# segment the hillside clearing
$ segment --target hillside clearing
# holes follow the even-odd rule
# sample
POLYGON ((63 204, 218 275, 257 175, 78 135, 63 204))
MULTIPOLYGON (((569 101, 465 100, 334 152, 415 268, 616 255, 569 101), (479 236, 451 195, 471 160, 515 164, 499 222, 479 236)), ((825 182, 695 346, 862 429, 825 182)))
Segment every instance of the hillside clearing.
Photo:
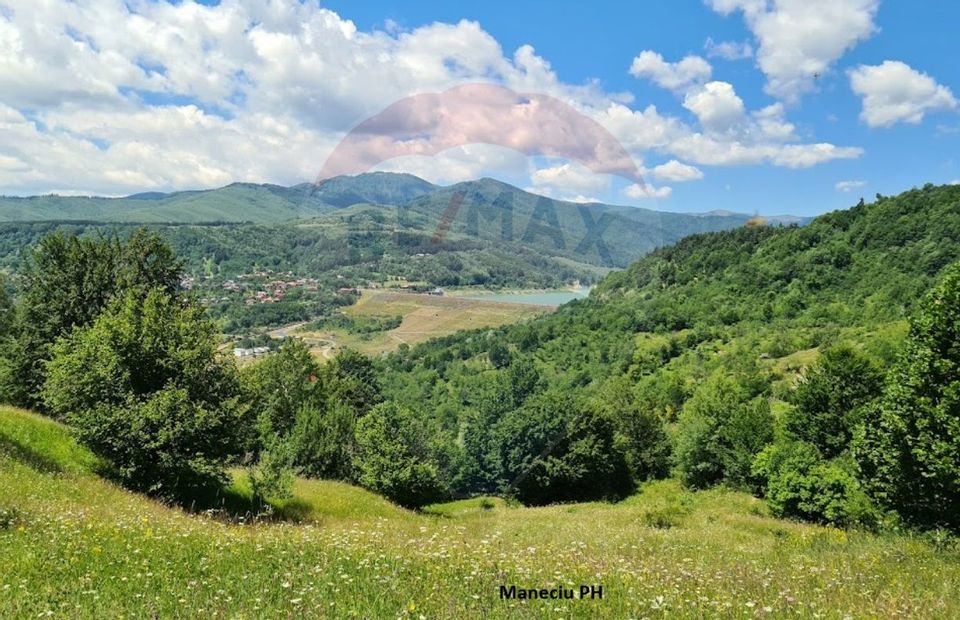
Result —
POLYGON ((403 316, 400 326, 387 331, 363 335, 351 334, 341 329, 327 329, 318 331, 300 330, 295 333, 314 346, 318 356, 328 360, 330 348, 349 347, 371 356, 393 350, 404 343, 411 345, 462 330, 493 327, 520 322, 553 311, 553 307, 448 296, 437 296, 379 289, 366 289, 356 304, 345 309, 345 313, 351 316, 403 316), (329 346, 330 342, 336 343, 334 347, 329 346))
POLYGON ((761 500, 730 491, 687 492, 671 481, 648 484, 639 494, 619 504, 588 503, 531 509, 478 499, 435 506, 422 515, 396 508, 376 496, 342 483, 301 481, 295 489, 301 523, 234 524, 169 508, 113 486, 90 472, 96 461, 57 424, 21 410, 1 408, 0 417, 0 555, 0 618, 56 616, 75 618, 120 617, 489 617, 957 617, 960 612, 960 557, 954 549, 937 549, 918 538, 842 531, 769 518, 761 500), (577 588, 580 584, 603 585, 603 600, 501 601, 498 586, 577 588))

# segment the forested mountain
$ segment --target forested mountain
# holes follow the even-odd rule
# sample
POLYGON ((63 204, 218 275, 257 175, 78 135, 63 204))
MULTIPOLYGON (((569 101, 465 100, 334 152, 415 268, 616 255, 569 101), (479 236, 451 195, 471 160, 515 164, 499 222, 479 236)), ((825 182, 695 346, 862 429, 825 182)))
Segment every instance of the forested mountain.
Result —
POLYGON ((335 209, 361 203, 388 204, 399 205, 436 189, 433 185, 415 176, 404 174, 371 173, 354 177, 338 177, 320 185, 306 183, 288 187, 268 184, 234 183, 219 189, 168 193, 150 192, 119 198, 62 196, 52 195, 25 197, 0 197, 0 221, 40 221, 44 220, 155 223, 190 223, 233 222, 274 223, 311 218, 335 209))
POLYGON ((751 217, 743 214, 679 214, 629 207, 594 204, 584 205, 548 199, 487 178, 441 188, 409 174, 370 173, 351 177, 337 177, 318 184, 303 184, 290 187, 236 183, 217 190, 138 194, 124 198, 43 196, 29 197, 0 197, 0 222, 52 221, 82 223, 212 224, 239 223, 314 227, 341 237, 360 234, 425 236, 435 239, 472 240, 477 247, 490 247, 494 242, 512 252, 533 251, 546 258, 557 257, 606 268, 623 267, 650 250, 690 234, 742 226, 751 217))
MULTIPOLYGON (((651 334, 738 334, 750 330, 789 340, 785 327, 810 334, 883 324, 904 319, 912 305, 930 288, 944 268, 960 258, 960 186, 929 186, 894 197, 880 197, 874 202, 820 216, 804 227, 755 226, 688 237, 675 244, 655 250, 626 269, 607 276, 586 299, 570 303, 553 315, 531 323, 503 329, 502 336, 572 380, 598 379, 634 364, 637 346, 651 334)), ((476 335, 466 334, 450 342, 425 345, 409 353, 424 363, 445 347, 476 346, 476 335)), ((757 353, 784 353, 767 342, 757 353)))
MULTIPOLYGON (((804 475, 790 479, 810 484, 824 475, 841 487, 842 507, 783 508, 783 513, 836 522, 862 519, 850 442, 883 386, 882 374, 897 365, 907 332, 906 319, 916 313, 925 295, 960 257, 960 186, 928 186, 821 216, 805 227, 754 226, 693 236, 654 252, 602 281, 587 299, 569 303, 554 314, 528 323, 492 330, 463 333, 396 352, 382 361, 386 397, 418 409, 447 434, 465 437, 462 488, 487 488, 505 475, 490 451, 504 449, 507 431, 521 429, 511 411, 540 411, 528 398, 553 393, 621 415, 655 414, 674 436, 672 462, 687 483, 697 487, 721 482, 771 493, 782 462, 806 462, 804 475), (804 429, 826 416, 835 430, 823 432, 842 445, 794 444, 804 429), (752 460, 764 446, 774 446, 768 460, 756 463, 759 478, 750 476, 752 460), (491 434, 498 439, 472 444, 469 438, 491 434), (511 386, 520 385, 521 396, 509 397, 511 386), (803 390, 819 390, 819 396, 804 395, 803 390), (516 374, 538 378, 519 382, 516 374)), ((576 408, 569 404, 549 407, 555 416, 576 408)))
MULTIPOLYGON (((544 198, 487 178, 441 188, 409 174, 370 173, 289 187, 237 183, 217 190, 167 194, 147 193, 117 199, 47 196, 27 198, 0 198, 0 266, 16 275, 24 266, 28 252, 43 236, 57 230, 88 237, 119 235, 122 239, 144 223, 161 234, 184 261, 185 271, 203 290, 203 296, 229 305, 244 299, 226 300, 218 290, 229 280, 256 272, 285 273, 320 280, 327 289, 401 282, 423 287, 475 286, 487 288, 552 288, 596 282, 613 268, 622 267, 651 250, 691 233, 740 227, 751 218, 736 214, 675 214, 630 207, 571 203, 544 198)), ((221 314, 263 314, 263 319, 242 319, 239 323, 250 327, 314 318, 315 306, 291 309, 217 310, 221 314)))

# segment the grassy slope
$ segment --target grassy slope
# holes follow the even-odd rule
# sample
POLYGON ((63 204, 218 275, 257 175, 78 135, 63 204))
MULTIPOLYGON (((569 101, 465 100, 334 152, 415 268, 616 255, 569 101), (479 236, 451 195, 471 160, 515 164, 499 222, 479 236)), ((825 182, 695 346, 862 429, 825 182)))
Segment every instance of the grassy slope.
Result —
POLYGON ((435 507, 420 515, 399 509, 368 493, 339 483, 303 482, 296 488, 303 524, 232 525, 168 508, 117 488, 90 473, 96 460, 72 441, 62 427, 26 412, 0 408, 0 511, 15 509, 17 517, 0 522, 0 618, 37 617, 48 612, 65 617, 418 617, 747 617, 755 615, 810 617, 957 617, 960 613, 960 562, 955 551, 938 551, 911 537, 878 537, 780 521, 765 516, 761 502, 742 494, 720 491, 689 494, 670 482, 656 483, 619 505, 587 504, 530 509, 511 508, 498 501, 486 510, 478 499, 435 507), (531 587, 601 583, 605 589, 603 601, 502 602, 496 595, 500 583, 531 587))

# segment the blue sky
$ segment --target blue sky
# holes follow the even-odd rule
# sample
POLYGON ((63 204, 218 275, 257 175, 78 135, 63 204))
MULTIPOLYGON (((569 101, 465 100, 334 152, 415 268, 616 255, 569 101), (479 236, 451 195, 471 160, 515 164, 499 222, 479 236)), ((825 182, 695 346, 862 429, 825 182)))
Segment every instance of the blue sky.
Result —
POLYGON ((638 189, 631 180, 597 172, 575 158, 522 155, 503 147, 469 143, 434 156, 403 157, 378 164, 379 169, 410 171, 442 184, 488 175, 559 198, 629 204, 665 210, 699 212, 720 209, 768 214, 812 215, 923 184, 960 182, 958 90, 954 25, 960 22, 960 3, 865 0, 678 0, 674 2, 323 2, 231 0, 205 3, 91 0, 36 5, 28 0, 0 0, 0 157, 0 192, 8 194, 59 193, 122 195, 140 191, 216 187, 236 180, 288 184, 313 179, 334 147, 356 124, 407 97, 480 82, 558 98, 608 129, 641 168, 647 186, 638 189))
MULTIPOLYGON (((941 84, 960 90, 960 68, 954 59, 959 49, 954 25, 960 24, 960 3, 928 0, 919 2, 881 2, 875 19, 878 32, 846 53, 818 79, 817 90, 789 108, 788 115, 804 134, 832 143, 861 146, 865 154, 854 160, 833 162, 801 171, 766 165, 707 169, 703 181, 678 187, 660 209, 703 211, 713 208, 808 215, 855 204, 861 196, 896 193, 927 182, 946 183, 960 180, 960 118, 954 110, 934 113, 917 124, 901 123, 885 128, 871 128, 859 119, 861 100, 850 88, 846 68, 897 59, 934 77, 941 84), (863 181, 864 185, 841 193, 834 186, 841 181, 863 181)), ((374 0, 361 3, 338 1, 324 3, 364 29, 384 28, 390 21, 409 29, 436 21, 476 20, 508 50, 530 43, 548 61, 561 79, 574 84, 597 78, 609 90, 631 92, 638 102, 649 102, 666 109, 683 109, 670 93, 630 75, 627 70, 633 58, 643 49, 657 50, 665 58, 676 60, 690 54, 706 55, 706 39, 756 43, 739 15, 722 16, 698 0, 629 3, 599 0, 588 2, 555 1, 471 3, 389 2, 374 0)), ((764 76, 752 60, 729 61, 713 57, 713 77, 731 82, 751 109, 777 101, 763 92, 764 76)))

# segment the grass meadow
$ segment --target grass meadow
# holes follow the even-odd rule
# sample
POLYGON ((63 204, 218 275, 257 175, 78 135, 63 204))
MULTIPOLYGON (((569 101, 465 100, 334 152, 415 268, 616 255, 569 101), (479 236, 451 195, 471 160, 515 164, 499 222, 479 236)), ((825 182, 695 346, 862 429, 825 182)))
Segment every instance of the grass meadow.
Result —
MULTIPOLYGON (((658 618, 783 618, 960 618, 960 554, 950 541, 927 537, 842 531, 770 518, 760 500, 731 491, 686 492, 675 481, 654 482, 620 504, 595 503, 524 509, 495 498, 477 498, 428 507, 421 514, 403 510, 370 493, 342 483, 298 480, 294 498, 276 508, 283 520, 242 522, 242 517, 180 510, 122 490, 97 475, 98 461, 74 442, 62 426, 25 411, 4 408, 0 410, 0 618, 268 618, 658 618), (580 584, 603 585, 603 599, 505 601, 498 598, 499 586, 577 588, 580 584)), ((246 492, 240 475, 232 494, 241 499, 246 492)))
POLYGON ((398 327, 387 331, 364 335, 355 335, 341 329, 327 329, 319 332, 301 331, 296 334, 310 340, 333 341, 339 347, 348 347, 369 355, 375 355, 395 349, 404 343, 412 345, 437 337, 449 335, 461 330, 495 327, 518 322, 553 311, 553 307, 485 300, 468 299, 452 296, 435 296, 383 289, 373 290, 364 290, 361 297, 355 305, 345 308, 344 312, 351 316, 365 316, 384 317, 402 315, 404 320, 398 327))

